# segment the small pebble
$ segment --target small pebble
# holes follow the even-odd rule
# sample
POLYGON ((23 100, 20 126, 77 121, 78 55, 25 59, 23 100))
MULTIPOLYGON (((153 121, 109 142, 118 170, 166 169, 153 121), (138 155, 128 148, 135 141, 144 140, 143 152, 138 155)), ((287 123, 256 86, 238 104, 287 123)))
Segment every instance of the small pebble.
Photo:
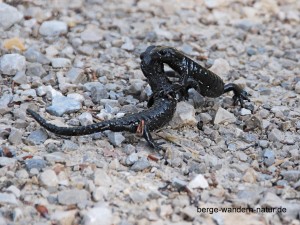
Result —
POLYGON ((130 166, 134 164, 138 159, 138 155, 136 153, 132 153, 128 156, 127 157, 125 161, 125 164, 128 166, 130 166))
POLYGON ((25 141, 29 144, 34 145, 40 145, 42 144, 47 140, 48 136, 48 135, 44 129, 39 129, 37 130, 36 130, 30 133, 30 134, 25 141))
POLYGON ((195 110, 193 106, 185 102, 179 102, 177 105, 177 107, 173 117, 169 124, 173 128, 178 128, 187 125, 195 126, 197 123, 197 121, 195 117, 195 110))
POLYGON ((71 190, 67 190, 61 191, 59 192, 57 198, 58 198, 58 202, 63 205, 69 205, 78 204, 87 201, 89 197, 89 193, 87 191, 83 190, 73 189, 69 189, 71 190))
POLYGON ((39 29, 39 33, 44 36, 59 36, 59 35, 67 33, 67 25, 65 22, 54 20, 50 21, 46 21, 42 23, 39 29))
POLYGON ((274 152, 270 149, 265 149, 263 154, 264 160, 264 162, 266 166, 270 166, 274 164, 275 160, 275 156, 274 152))
POLYGON ((106 134, 111 144, 113 144, 115 146, 121 146, 122 142, 126 139, 125 138, 122 134, 121 132, 115 132, 107 131, 106 134))
POLYGON ((43 169, 45 166, 46 168, 46 161, 42 159, 28 159, 26 160, 25 161, 25 165, 27 170, 30 171, 34 168, 39 170, 39 171, 43 169))
POLYGON ((18 11, 18 9, 12 6, 1 2, 0 5, 0 28, 4 29, 5 30, 9 28, 15 24, 21 21, 23 17, 23 15, 22 13, 18 11))
POLYGON ((78 101, 72 98, 61 96, 55 96, 52 100, 52 105, 46 108, 47 112, 48 112, 53 115, 57 116, 61 116, 66 113, 70 113, 78 111, 81 107, 81 103, 78 101))
POLYGON ((199 175, 195 175, 197 176, 195 177, 189 182, 187 186, 189 187, 187 188, 194 189, 199 188, 204 189, 209 187, 208 183, 204 176, 201 174, 197 174, 199 175))
POLYGON ((131 166, 131 170, 136 171, 134 172, 143 171, 145 169, 150 167, 151 165, 149 161, 145 158, 144 157, 138 160, 131 166))
MULTIPOLYGON (((26 61, 24 56, 17 54, 4 54, 0 59, 0 71, 4 74, 11 75, 15 75, 17 72, 21 71, 25 71, 26 67, 26 61)), ((1 2, 0 4, 2 4, 1 2)))
POLYGON ((219 124, 227 122, 232 123, 236 121, 236 117, 231 113, 224 109, 220 107, 219 108, 215 116, 214 120, 214 124, 219 124))
POLYGON ((40 174, 39 179, 41 185, 48 187, 56 187, 58 184, 58 179, 55 172, 52 170, 46 170, 40 174))
POLYGON ((83 218, 83 224, 86 225, 99 225, 97 224, 106 225, 111 225, 113 222, 113 215, 111 210, 108 206, 104 205, 100 205, 93 208, 88 209, 86 213, 83 218))
POLYGON ((51 60, 51 64, 53 68, 63 68, 67 67, 67 68, 71 66, 71 60, 66 58, 52 58, 51 60))

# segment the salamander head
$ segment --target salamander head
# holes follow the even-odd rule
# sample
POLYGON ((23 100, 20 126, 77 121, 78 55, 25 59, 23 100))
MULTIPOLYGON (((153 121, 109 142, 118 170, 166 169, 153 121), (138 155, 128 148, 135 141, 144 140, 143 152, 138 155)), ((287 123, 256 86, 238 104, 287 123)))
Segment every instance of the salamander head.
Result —
POLYGON ((149 46, 146 50, 146 51, 141 54, 140 58, 145 61, 148 62, 153 61, 151 62, 157 61, 167 63, 167 62, 171 62, 176 58, 177 60, 178 56, 184 55, 174 48, 166 46, 149 46))

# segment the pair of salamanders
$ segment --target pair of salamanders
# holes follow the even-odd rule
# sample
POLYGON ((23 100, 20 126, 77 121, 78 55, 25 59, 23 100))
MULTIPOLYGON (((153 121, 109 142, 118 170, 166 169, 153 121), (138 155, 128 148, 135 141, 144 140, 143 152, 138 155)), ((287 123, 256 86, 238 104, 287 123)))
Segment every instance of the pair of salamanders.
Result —
POLYGON ((148 109, 138 113, 126 115, 124 117, 101 122, 85 126, 71 127, 59 127, 48 122, 37 113, 30 109, 26 111, 42 126, 49 131, 59 135, 70 136, 77 136, 90 134, 107 130, 116 132, 127 131, 141 134, 153 149, 160 149, 162 143, 158 143, 153 140, 150 132, 162 127, 171 120, 176 108, 178 102, 188 98, 188 89, 193 88, 198 91, 201 95, 211 97, 218 97, 224 93, 231 91, 235 92, 233 98, 235 104, 239 101, 242 107, 244 100, 249 100, 245 91, 237 85, 232 83, 225 85, 221 78, 212 72, 204 68, 175 48, 164 46, 150 46, 141 55, 141 68, 151 88, 153 93, 148 102, 148 109), (164 72, 164 64, 169 65, 174 71, 164 72), (179 77, 179 82, 171 82, 169 77, 179 77))

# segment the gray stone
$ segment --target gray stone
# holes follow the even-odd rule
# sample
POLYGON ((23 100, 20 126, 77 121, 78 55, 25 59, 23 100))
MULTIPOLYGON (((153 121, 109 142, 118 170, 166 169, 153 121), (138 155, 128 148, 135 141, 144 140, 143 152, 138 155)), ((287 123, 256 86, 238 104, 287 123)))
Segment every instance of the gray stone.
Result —
POLYGON ((147 199, 148 195, 144 192, 140 191, 131 191, 129 194, 129 195, 131 199, 134 203, 144 203, 147 199))
POLYGON ((48 112, 53 115, 57 116, 61 116, 66 113, 70 113, 78 111, 81 107, 81 103, 78 101, 72 98, 61 96, 55 96, 52 100, 52 105, 46 108, 47 112, 48 112))
POLYGON ((254 48, 250 47, 249 46, 246 50, 248 56, 251 56, 256 54, 256 50, 254 48))
POLYGON ((18 129, 12 129, 8 138, 9 142, 14 145, 17 145, 22 143, 22 138, 23 132, 18 129))
POLYGON ((51 221, 55 221, 58 223, 56 224, 65 225, 70 225, 74 224, 74 223, 76 216, 77 210, 60 211, 56 210, 54 211, 56 212, 51 213, 51 221))
POLYGON ((205 124, 210 122, 211 120, 212 122, 212 118, 210 114, 206 113, 200 113, 200 121, 201 121, 205 124))
POLYGON ((282 171, 281 174, 284 178, 286 180, 290 182, 297 182, 300 178, 300 170, 289 170, 287 171, 282 171))
POLYGON ((93 46, 91 45, 85 45, 87 44, 80 46, 78 48, 78 52, 81 54, 89 56, 93 54, 94 50, 93 46))
POLYGON ((113 144, 115 146, 121 146, 122 142, 126 139, 125 138, 122 134, 121 132, 115 132, 107 131, 106 134, 111 144, 113 144))
MULTIPOLYGON (((24 215, 21 209, 19 208, 14 208, 12 214, 13 221, 15 222, 15 223, 20 221, 24 216, 24 215)), ((0 223, 2 225, 1 222, 0 223)))
POLYGON ((102 83, 98 82, 88 82, 84 84, 83 83, 83 87, 84 91, 88 91, 91 92, 93 87, 97 88, 101 88, 100 89, 104 87, 104 85, 102 83))
POLYGON ((173 128, 178 128, 187 125, 195 126, 197 122, 197 121, 195 118, 195 110, 193 106, 185 102, 179 102, 177 105, 176 110, 172 119, 169 124, 173 128))
POLYGON ((2 95, 0 99, 0 114, 4 114, 11 111, 11 110, 8 106, 8 105, 11 101, 13 97, 14 96, 10 93, 1 93, 2 95))
POLYGON ((48 85, 49 86, 42 86, 38 87, 36 91, 38 96, 45 96, 45 94, 47 98, 52 99, 57 96, 62 96, 62 93, 58 91, 55 90, 52 86, 48 85))
POLYGON ((124 38, 124 41, 125 39, 123 46, 122 44, 121 48, 128 51, 132 51, 134 50, 134 46, 132 40, 128 37, 124 38))
POLYGON ((230 66, 228 62, 224 59, 220 58, 215 60, 213 65, 210 69, 210 71, 211 71, 218 75, 222 77, 223 76, 224 76, 228 74, 230 70, 230 66))
POLYGON ((187 186, 189 187, 187 188, 194 189, 199 188, 204 189, 209 187, 208 183, 204 176, 201 174, 196 175, 190 182, 189 182, 187 186))
POLYGON ((0 193, 0 204, 3 205, 9 204, 10 205, 18 205, 18 202, 16 196, 14 194, 6 193, 0 193))
POLYGON ((154 31, 150 31, 146 33, 145 37, 145 41, 154 42, 157 40, 157 35, 154 31))
POLYGON ((71 60, 66 58, 52 58, 51 60, 51 64, 53 68, 61 68, 70 67, 71 65, 71 60))
POLYGON ((24 55, 27 61, 30 62, 35 63, 39 63, 44 65, 46 64, 50 64, 50 60, 44 55, 34 48, 32 47, 28 49, 24 52, 24 55))
POLYGON ((143 89, 143 88, 145 84, 145 82, 139 79, 132 79, 129 81, 130 85, 128 89, 128 93, 131 94, 136 95, 140 94, 143 89))
POLYGON ((271 89, 264 87, 259 87, 258 90, 261 96, 262 95, 270 95, 271 93, 271 89))
POLYGON ((113 217, 111 209, 106 205, 102 205, 98 206, 93 207, 95 208, 88 209, 86 214, 84 215, 83 220, 83 224, 86 225, 100 225, 98 224, 105 225, 110 225, 114 223, 113 221, 113 217))
POLYGON ((145 169, 150 167, 151 165, 149 161, 145 158, 144 157, 142 158, 137 161, 132 165, 131 170, 135 171, 136 172, 141 171, 145 169))
POLYGON ((30 133, 30 134, 25 141, 29 144, 34 145, 38 145, 42 144, 47 140, 48 136, 48 135, 45 131, 44 129, 40 129, 36 130, 30 133))
POLYGON ((276 183, 278 186, 287 187, 289 186, 289 182, 285 180, 278 180, 276 183))
POLYGON ((50 170, 46 170, 40 174, 39 179, 41 185, 48 187, 56 187, 58 184, 58 179, 56 173, 52 170, 48 169, 50 170))
POLYGON ((269 146, 269 142, 266 140, 259 140, 259 145, 260 147, 265 148, 269 146))
POLYGON ((25 73, 25 71, 18 71, 14 77, 13 76, 13 81, 17 84, 27 84, 27 77, 25 73))
POLYGON ((85 30, 80 34, 83 42, 93 43, 98 42, 103 39, 103 32, 97 27, 93 25, 89 26, 88 26, 86 30, 85 30))
POLYGON ((214 124, 218 124, 225 123, 225 122, 232 123, 236 121, 236 117, 231 113, 224 109, 220 107, 219 107, 215 116, 214 120, 214 124))
POLYGON ((227 147, 228 149, 228 150, 232 151, 236 151, 237 147, 236 143, 229 143, 227 147))
POLYGON ((243 152, 240 151, 236 153, 240 161, 245 162, 247 161, 248 157, 244 152, 243 152))
POLYGON ((33 98, 37 96, 36 93, 35 89, 27 89, 29 90, 25 90, 21 92, 20 97, 21 99, 25 101, 29 99, 28 98, 34 97, 33 98))
POLYGON ((193 108, 198 108, 204 105, 205 101, 204 97, 198 92, 194 89, 192 88, 188 90, 189 100, 189 102, 195 107, 193 108))
POLYGON ((57 163, 65 163, 66 161, 67 155, 62 152, 52 152, 54 153, 50 153, 46 155, 45 154, 45 158, 48 162, 57 163))
POLYGON ((74 151, 78 150, 79 146, 75 143, 69 140, 64 140, 64 145, 63 143, 62 150, 65 151, 74 151))
POLYGON ((46 72, 42 65, 38 63, 32 63, 27 66, 26 75, 31 76, 35 76, 42 77, 47 74, 46 73, 46 72))
POLYGON ((0 168, 3 167, 7 167, 12 169, 16 167, 17 163, 17 159, 13 158, 4 157, 0 157, 0 168))
POLYGON ((284 135, 281 131, 276 128, 275 128, 268 134, 268 138, 270 141, 279 142, 280 142, 284 140, 284 135))
POLYGON ((247 115, 251 115, 251 111, 248 109, 242 108, 240 112, 241 115, 243 116, 247 115))
POLYGON ((252 130, 261 129, 262 127, 262 122, 261 118, 254 115, 245 120, 245 127, 244 129, 248 131, 252 130))
POLYGON ((27 170, 29 171, 34 168, 40 171, 41 170, 46 167, 46 161, 42 159, 36 159, 32 158, 34 159, 29 159, 25 160, 25 165, 27 170))
POLYGON ((13 25, 19 22, 23 18, 23 14, 19 12, 16 8, 7 4, 1 2, 0 5, 0 28, 1 28, 5 30, 9 28, 13 25))
POLYGON ((17 54, 4 54, 0 59, 0 70, 3 74, 10 75, 14 75, 19 71, 25 71, 26 67, 26 61, 24 56, 17 54))
POLYGON ((245 142, 250 143, 256 143, 258 140, 258 136, 256 134, 252 133, 244 133, 243 137, 242 137, 245 142))
POLYGON ((125 145, 125 147, 123 149, 124 153, 128 154, 127 155, 131 154, 135 152, 135 147, 133 145, 129 144, 125 145))
POLYGON ((298 81, 295 86, 295 92, 299 94, 300 94, 300 81, 298 81))
POLYGON ((271 192, 267 192, 263 195, 265 196, 260 200, 259 205, 260 203, 261 207, 267 207, 278 208, 283 206, 284 202, 282 199, 275 194, 271 192))
POLYGON ((105 170, 101 169, 96 169, 93 176, 94 184, 97 185, 108 187, 109 187, 113 184, 112 181, 111 177, 107 174, 105 170))
POLYGON ((108 97, 108 93, 106 89, 103 85, 101 86, 102 85, 98 85, 91 88, 91 98, 93 102, 93 103, 98 104, 100 103, 102 99, 107 99, 108 97))
POLYGON ((270 166, 274 164, 275 160, 275 155, 273 151, 274 150, 269 149, 265 149, 263 154, 264 160, 264 162, 266 166, 270 166))
POLYGON ((136 153, 132 153, 126 158, 125 163, 128 167, 129 166, 133 165, 138 159, 138 155, 136 153))
POLYGON ((0 215, 0 225, 7 225, 8 224, 5 218, 2 214, 1 212, 0 215))
POLYGON ((29 178, 29 174, 28 173, 25 169, 23 169, 16 171, 15 175, 17 177, 15 178, 21 179, 25 179, 29 178))
POLYGON ((71 190, 65 190, 58 193, 58 202, 63 205, 70 205, 77 204, 85 202, 89 199, 89 194, 88 192, 84 190, 73 189, 71 190))
POLYGON ((88 125, 93 123, 93 118, 91 114, 92 113, 86 112, 85 112, 81 114, 78 118, 80 122, 81 125, 84 126, 88 125))
POLYGON ((58 36, 62 34, 66 34, 67 32, 67 25, 65 22, 54 20, 50 21, 44 21, 40 27, 39 29, 39 33, 44 36, 58 36))
POLYGON ((186 187, 188 183, 185 181, 175 177, 175 178, 172 179, 172 186, 176 188, 177 190, 181 190, 182 188, 186 187))
POLYGON ((81 68, 76 68, 74 67, 70 69, 66 75, 66 78, 68 78, 70 82, 70 83, 77 84, 81 83, 85 83, 86 79, 86 77, 81 68))

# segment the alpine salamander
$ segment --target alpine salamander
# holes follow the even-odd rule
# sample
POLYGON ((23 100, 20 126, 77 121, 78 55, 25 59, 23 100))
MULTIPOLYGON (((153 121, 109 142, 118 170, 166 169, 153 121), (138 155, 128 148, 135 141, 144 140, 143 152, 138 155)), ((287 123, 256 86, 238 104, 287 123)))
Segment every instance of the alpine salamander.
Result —
POLYGON ((170 121, 176 109, 178 98, 181 98, 180 93, 182 92, 179 88, 173 89, 174 85, 170 81, 164 73, 163 68, 160 63, 153 59, 145 57, 148 54, 141 54, 142 61, 141 66, 143 72, 147 79, 154 94, 151 97, 151 103, 149 104, 150 108, 138 113, 127 115, 123 117, 97 123, 85 126, 71 127, 59 127, 48 122, 37 113, 30 109, 27 109, 27 113, 31 115, 39 124, 49 131, 59 135, 70 136, 77 136, 90 134, 107 130, 110 130, 115 132, 126 131, 134 133, 140 133, 144 137, 151 147, 156 149, 160 149, 160 143, 156 143, 153 139, 150 132, 162 127, 170 121))
POLYGON ((230 91, 234 92, 233 100, 235 105, 239 101, 242 107, 244 107, 244 100, 250 101, 248 97, 248 93, 244 90, 237 84, 231 83, 225 85, 222 79, 217 75, 211 71, 203 67, 185 55, 180 51, 174 48, 166 46, 149 46, 147 51, 148 57, 163 64, 164 63, 171 67, 175 71, 167 71, 166 76, 170 77, 174 77, 179 76, 179 81, 182 91, 184 86, 186 93, 182 93, 182 97, 186 97, 188 88, 193 88, 197 91, 203 96, 212 97, 218 97, 223 94, 230 91))

